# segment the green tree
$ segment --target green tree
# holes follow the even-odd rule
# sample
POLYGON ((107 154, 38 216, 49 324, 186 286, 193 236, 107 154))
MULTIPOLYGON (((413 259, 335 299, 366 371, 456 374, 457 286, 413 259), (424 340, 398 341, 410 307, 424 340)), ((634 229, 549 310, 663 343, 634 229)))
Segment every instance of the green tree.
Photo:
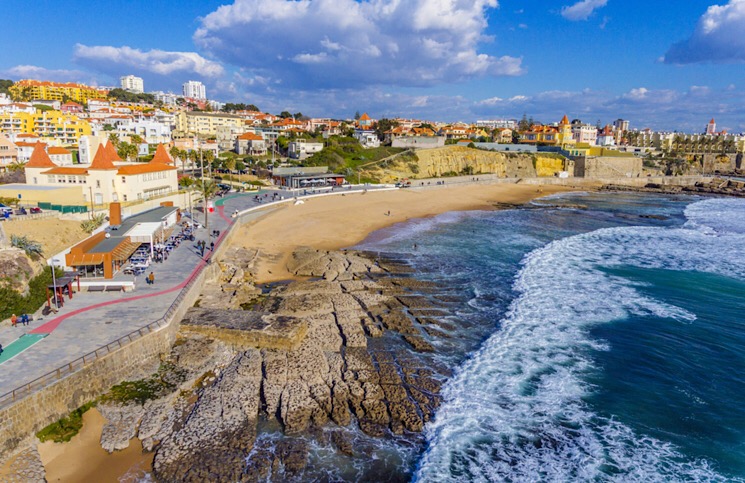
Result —
POLYGON ((0 93, 10 96, 10 88, 14 83, 12 80, 4 79, 0 79, 0 93))
POLYGON ((358 111, 356 111, 354 115, 354 119, 357 120, 359 120, 361 116, 360 112, 358 111))
POLYGON ((196 184, 196 180, 191 176, 184 176, 179 179, 179 185, 186 190, 188 196, 189 202, 189 212, 193 215, 192 202, 192 190, 196 184))
POLYGON ((377 123, 375 128, 375 132, 379 139, 379 140, 383 141, 385 138, 385 133, 390 130, 394 128, 399 126, 399 121, 392 120, 385 118, 381 118, 377 123))
POLYGON ((284 119, 291 118, 293 114, 288 111, 282 111, 279 115, 280 118, 284 119))
POLYGON ((260 112, 260 110, 257 106, 253 104, 250 104, 245 108, 249 111, 260 112))
POLYGON ((243 160, 237 159, 235 162, 235 169, 240 172, 244 171, 246 169, 246 165, 243 160))
POLYGON ((118 134, 112 132, 112 133, 109 134, 108 139, 112 144, 116 149, 120 143, 118 134))
POLYGON ((138 145, 143 144, 144 142, 143 138, 141 136, 137 134, 134 134, 130 136, 131 143, 138 145))
POLYGON ((520 132, 524 132, 530 129, 530 125, 527 116, 528 115, 524 113, 521 119, 518 123, 518 129, 520 132))

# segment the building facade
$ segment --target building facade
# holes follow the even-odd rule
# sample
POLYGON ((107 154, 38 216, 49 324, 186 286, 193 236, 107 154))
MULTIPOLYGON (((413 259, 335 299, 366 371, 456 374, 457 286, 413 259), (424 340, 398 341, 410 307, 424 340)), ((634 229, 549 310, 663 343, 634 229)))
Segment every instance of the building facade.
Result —
POLYGON ((190 80, 183 84, 182 89, 183 96, 186 97, 203 100, 207 99, 205 86, 201 82, 197 81, 192 81, 190 80))
POLYGON ((191 111, 189 112, 181 112, 176 117, 176 128, 182 135, 197 134, 216 136, 218 128, 225 127, 234 127, 239 128, 245 126, 245 120, 239 116, 222 113, 196 112, 191 111))
POLYGON ((120 77, 120 85, 122 89, 130 92, 137 93, 144 93, 144 83, 142 78, 130 75, 120 77))
POLYGON ((106 99, 109 90, 73 83, 60 83, 27 79, 19 81, 10 87, 10 91, 14 98, 27 101, 35 99, 65 102, 70 100, 84 104, 90 99, 106 99))

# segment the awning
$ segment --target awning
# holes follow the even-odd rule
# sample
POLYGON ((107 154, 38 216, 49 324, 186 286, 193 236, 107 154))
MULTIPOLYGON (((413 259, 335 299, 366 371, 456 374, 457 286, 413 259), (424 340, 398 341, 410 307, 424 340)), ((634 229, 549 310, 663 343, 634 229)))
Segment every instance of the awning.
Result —
POLYGON ((74 267, 78 266, 95 265, 99 265, 103 264, 104 258, 104 253, 85 253, 83 254, 68 254, 66 262, 68 266, 74 267))

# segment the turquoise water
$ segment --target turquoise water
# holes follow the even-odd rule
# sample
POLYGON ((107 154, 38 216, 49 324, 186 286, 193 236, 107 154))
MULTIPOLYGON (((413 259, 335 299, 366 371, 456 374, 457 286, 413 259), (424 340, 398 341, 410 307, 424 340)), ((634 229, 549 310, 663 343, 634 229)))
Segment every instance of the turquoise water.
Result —
POLYGON ((444 403, 425 431, 426 443, 400 475, 422 481, 727 481, 745 479, 745 343, 745 200, 581 193, 540 201, 533 209, 496 212, 453 213, 426 220, 416 220, 373 235, 362 247, 410 256, 423 277, 439 281, 470 295, 470 300, 449 321, 455 327, 452 340, 436 341, 439 359, 454 369, 454 375, 443 387, 444 403), (584 205, 586 209, 558 209, 550 205, 584 205))

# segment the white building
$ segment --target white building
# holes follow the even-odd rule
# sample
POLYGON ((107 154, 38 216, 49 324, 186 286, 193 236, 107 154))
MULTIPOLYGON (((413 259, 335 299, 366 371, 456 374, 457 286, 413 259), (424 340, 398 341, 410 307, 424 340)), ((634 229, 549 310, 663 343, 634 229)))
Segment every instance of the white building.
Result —
POLYGON ((297 139, 297 140, 289 143, 288 150, 289 157, 295 159, 304 159, 317 152, 320 152, 324 147, 323 143, 308 142, 304 139, 297 139))
POLYGON ((79 164, 91 164, 96 153, 100 145, 104 145, 108 139, 108 132, 103 132, 99 135, 89 135, 79 137, 78 149, 79 164))
POLYGON ((597 139, 598 131, 596 126, 588 124, 576 124, 572 126, 572 136, 574 140, 578 143, 585 143, 591 145, 595 145, 597 139))
POLYGON ((122 163, 111 143, 99 146, 91 164, 71 167, 63 167, 55 164, 45 150, 42 143, 37 143, 31 158, 25 167, 27 185, 47 186, 60 188, 69 187, 80 187, 80 202, 87 204, 92 200, 97 204, 121 201, 130 201, 147 199, 178 191, 177 171, 163 145, 159 145, 153 160, 147 163, 122 163))
POLYGON ((182 92, 184 97, 186 97, 203 100, 207 98, 205 86, 201 82, 197 81, 192 81, 190 80, 183 84, 182 92))
POLYGON ((362 130, 358 129, 354 131, 354 136, 358 141, 364 148, 375 148, 380 147, 380 141, 375 131, 369 130, 362 130))
POLYGON ((480 120, 476 121, 476 127, 487 128, 491 130, 503 128, 511 129, 513 130, 517 128, 517 120, 509 120, 502 119, 498 120, 480 120))
POLYGON ((120 84, 122 89, 135 93, 144 93, 144 83, 142 78, 130 75, 120 77, 120 84))
POLYGON ((171 93, 166 93, 162 91, 152 92, 156 101, 159 101, 166 105, 176 105, 176 101, 181 96, 171 93))

